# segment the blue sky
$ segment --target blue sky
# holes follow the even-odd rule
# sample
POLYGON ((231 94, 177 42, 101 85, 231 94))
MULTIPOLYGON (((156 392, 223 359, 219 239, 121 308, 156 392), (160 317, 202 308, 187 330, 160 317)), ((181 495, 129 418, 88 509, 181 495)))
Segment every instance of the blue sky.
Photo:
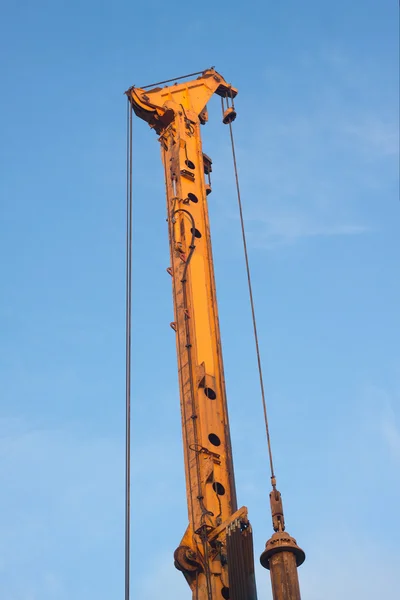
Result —
MULTIPOLYGON (((400 484, 400 336, 398 128, 398 5, 387 0, 276 2, 180 4, 62 0, 2 1, 0 9, 1 76, 0 283, 0 593, 5 600, 106 600, 123 597, 124 378, 125 89, 213 66, 239 89, 235 134, 278 481, 284 498, 288 529, 308 554, 300 573, 303 600, 369 600, 390 596, 397 585, 400 484)), ((132 598, 186 600, 190 593, 171 556, 187 525, 174 338, 169 326, 172 316, 163 177, 156 136, 139 120, 134 122, 133 405, 133 463, 132 598)), ((256 558, 270 534, 267 460, 228 135, 221 122, 218 102, 210 102, 210 122, 204 130, 204 149, 214 160, 210 213, 239 503, 248 505, 255 533, 256 558)), ((259 599, 271 599, 268 573, 257 567, 259 599)))

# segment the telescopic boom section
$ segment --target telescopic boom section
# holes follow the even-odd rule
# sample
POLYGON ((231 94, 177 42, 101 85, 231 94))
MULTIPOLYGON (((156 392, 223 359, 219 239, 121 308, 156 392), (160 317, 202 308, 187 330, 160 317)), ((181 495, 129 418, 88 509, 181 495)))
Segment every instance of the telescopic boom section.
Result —
POLYGON ((192 591, 193 600, 256 600, 252 533, 245 506, 238 510, 237 506, 221 346, 207 203, 207 197, 211 190, 212 161, 202 150, 200 125, 207 122, 207 103, 214 93, 226 98, 227 105, 236 96, 237 90, 230 85, 214 70, 210 69, 194 80, 161 88, 146 90, 134 87, 126 91, 134 112, 154 129, 159 136, 165 173, 171 265, 167 270, 172 277, 175 319, 171 326, 176 336, 189 525, 174 555, 175 566, 182 571, 192 591))

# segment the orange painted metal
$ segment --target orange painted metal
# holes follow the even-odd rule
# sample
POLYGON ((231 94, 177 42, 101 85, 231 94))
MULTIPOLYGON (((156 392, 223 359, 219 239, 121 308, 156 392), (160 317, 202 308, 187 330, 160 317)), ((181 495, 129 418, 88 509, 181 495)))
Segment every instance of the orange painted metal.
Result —
MULTIPOLYGON (((201 125, 207 122, 206 106, 213 94, 233 98, 238 92, 214 70, 204 71, 197 79, 161 88, 147 89, 130 88, 127 92, 134 112, 155 130, 159 137, 165 174, 171 267, 167 270, 172 276, 175 319, 171 325, 176 332, 182 426, 188 509, 188 527, 174 555, 176 567, 183 572, 196 600, 235 598, 235 590, 229 590, 229 566, 227 558, 227 534, 233 518, 237 518, 237 505, 219 324, 207 202, 207 194, 211 191, 210 178, 212 160, 203 153, 200 130, 201 125)), ((248 548, 251 530, 247 518, 247 510, 244 506, 240 513, 240 526, 244 533, 244 549, 248 548)), ((254 578, 254 570, 247 566, 247 579, 254 578)), ((256 600, 255 591, 248 595, 248 600, 256 600)), ((241 549, 247 558, 250 551, 241 549)))

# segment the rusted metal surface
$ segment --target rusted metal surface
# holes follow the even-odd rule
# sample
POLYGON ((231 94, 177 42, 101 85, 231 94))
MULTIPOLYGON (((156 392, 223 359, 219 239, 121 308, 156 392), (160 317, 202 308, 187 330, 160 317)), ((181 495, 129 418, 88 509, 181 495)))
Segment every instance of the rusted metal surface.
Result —
POLYGON ((260 561, 262 565, 270 571, 273 597, 274 600, 301 600, 297 567, 301 565, 305 559, 305 553, 297 544, 295 539, 286 532, 282 531, 278 531, 268 540, 265 550, 261 556, 260 561))
POLYGON ((174 560, 175 566, 178 570, 183 571, 195 572, 201 569, 201 564, 200 560, 198 556, 190 547, 186 546, 179 546, 174 553, 174 560))
POLYGON ((269 562, 270 566, 273 600, 301 600, 298 576, 296 563, 296 559, 293 553, 289 552, 282 552, 272 556, 269 562))
POLYGON ((273 526, 274 531, 276 532, 285 530, 285 522, 284 517, 282 499, 281 494, 275 487, 270 494, 270 501, 273 526))

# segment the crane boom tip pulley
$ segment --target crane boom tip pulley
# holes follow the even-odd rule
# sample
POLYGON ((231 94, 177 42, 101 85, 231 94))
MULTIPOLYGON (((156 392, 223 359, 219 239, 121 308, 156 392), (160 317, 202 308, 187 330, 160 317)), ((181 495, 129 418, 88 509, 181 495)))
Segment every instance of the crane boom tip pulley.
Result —
POLYGON ((226 82, 218 72, 212 68, 203 71, 197 79, 163 87, 155 86, 148 89, 148 85, 142 88, 134 87, 129 88, 126 93, 130 101, 135 114, 147 122, 159 134, 169 126, 175 118, 174 105, 181 105, 183 109, 190 108, 185 104, 190 103, 190 107, 196 114, 200 122, 204 120, 201 114, 212 95, 217 93, 221 98, 233 100, 237 96, 238 90, 226 82), (176 100, 183 101, 177 103, 176 100))

